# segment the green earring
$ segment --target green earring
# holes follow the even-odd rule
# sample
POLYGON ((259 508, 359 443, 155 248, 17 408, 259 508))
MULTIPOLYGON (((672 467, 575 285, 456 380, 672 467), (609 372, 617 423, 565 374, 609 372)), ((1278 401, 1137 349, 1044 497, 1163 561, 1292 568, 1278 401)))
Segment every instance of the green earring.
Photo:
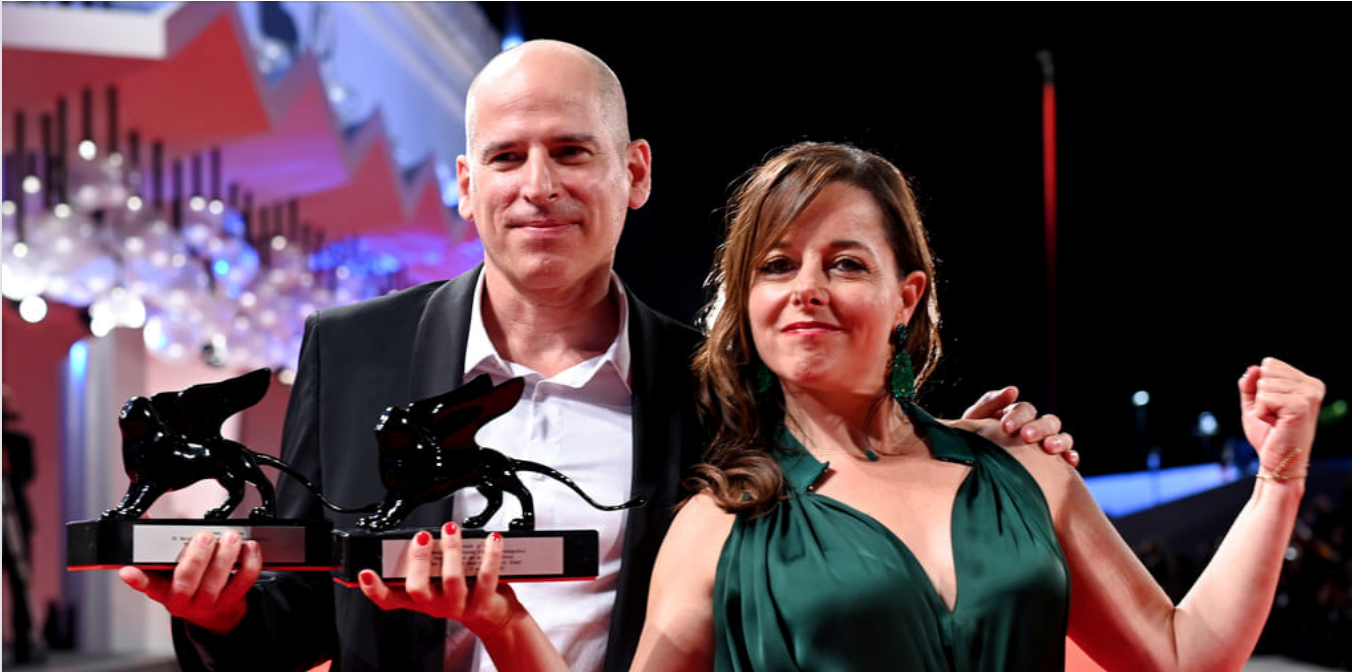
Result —
POLYGON ((913 366, 910 358, 906 351, 906 343, 908 336, 908 330, 905 324, 898 324, 894 333, 894 354, 888 383, 890 393, 906 412, 910 412, 915 394, 914 380, 915 376, 913 366))
POLYGON ((757 362, 755 366, 755 373, 754 390, 757 395, 763 395, 768 392, 773 383, 773 375, 768 368, 763 362, 757 362))

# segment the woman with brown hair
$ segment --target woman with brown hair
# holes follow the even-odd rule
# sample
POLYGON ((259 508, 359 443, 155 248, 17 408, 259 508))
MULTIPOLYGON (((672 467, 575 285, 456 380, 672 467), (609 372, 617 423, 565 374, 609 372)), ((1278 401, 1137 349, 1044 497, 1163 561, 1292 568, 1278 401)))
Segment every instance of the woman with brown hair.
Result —
POLYGON ((1247 370, 1239 381, 1246 433, 1263 460, 1253 497, 1189 596, 1176 608, 1109 524, 1074 469, 1037 451, 998 448, 968 433, 934 422, 912 399, 939 356, 933 263, 912 195, 901 172, 879 156, 845 145, 804 143, 782 152, 752 173, 733 198, 728 235, 715 266, 722 302, 695 363, 716 435, 695 496, 676 519, 655 570, 648 624, 636 669, 970 670, 1063 669, 1066 632, 1097 660, 1115 669, 1240 669, 1265 621, 1301 494, 1323 385, 1273 358, 1247 370))
MULTIPOLYGON (((935 421, 913 401, 939 354, 933 263, 912 195, 901 172, 881 157, 846 145, 803 143, 781 152, 751 173, 732 199, 728 234, 711 275, 718 286, 705 343, 695 363, 714 443, 692 484, 697 493, 676 516, 655 565, 646 622, 634 670, 1062 670, 1066 634, 1106 668, 1125 670, 1240 670, 1265 621, 1301 496, 1323 384, 1271 357, 1245 371, 1238 382, 1245 433, 1262 462, 1252 497, 1188 596, 1175 607, 1119 536, 1072 467, 1034 447, 997 447, 972 433, 935 421)), ((487 572, 467 598, 465 616, 503 669, 537 669, 562 664, 514 600, 487 572)), ((489 567, 502 551, 498 543, 484 557, 489 567)))

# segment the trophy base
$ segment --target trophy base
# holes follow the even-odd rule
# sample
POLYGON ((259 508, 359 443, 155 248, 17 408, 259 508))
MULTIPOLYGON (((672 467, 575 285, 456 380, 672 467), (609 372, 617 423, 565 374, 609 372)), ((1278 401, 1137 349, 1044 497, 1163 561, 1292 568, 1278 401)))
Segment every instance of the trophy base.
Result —
MULTIPOLYGON (((598 533, 594 530, 537 530, 533 531, 503 532, 504 554, 500 580, 507 582, 595 579, 598 573, 598 533)), ((364 568, 380 572, 383 582, 401 586, 406 576, 407 551, 413 537, 420 529, 398 529, 380 532, 354 531, 334 531, 334 580, 351 587, 358 586, 358 575, 364 568)), ((476 576, 484 540, 491 533, 483 530, 463 530, 463 557, 467 579, 476 576)), ((431 574, 435 578, 440 575, 440 552, 434 544, 431 574)), ((437 539, 440 530, 432 528, 426 530, 437 539)))
POLYGON ((265 569, 291 571, 331 571, 334 567, 332 560, 332 522, 320 520, 281 520, 259 521, 244 519, 209 521, 194 519, 139 519, 135 520, 96 520, 67 523, 67 570, 113 569, 130 565, 146 569, 173 569, 183 548, 198 531, 210 531, 218 537, 228 530, 234 530, 244 539, 259 542, 265 569))

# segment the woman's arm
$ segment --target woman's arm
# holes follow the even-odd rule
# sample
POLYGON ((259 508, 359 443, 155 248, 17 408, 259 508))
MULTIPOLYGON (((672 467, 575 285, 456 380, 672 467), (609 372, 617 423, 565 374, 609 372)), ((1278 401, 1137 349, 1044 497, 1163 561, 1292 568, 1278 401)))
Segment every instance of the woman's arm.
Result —
POLYGON ((713 498, 699 493, 685 504, 674 520, 663 542, 654 567, 645 624, 631 669, 644 672, 712 670, 714 658, 713 593, 718 560, 735 518, 718 507, 713 498))
MULTIPOLYGON (((1184 600, 1175 607, 1104 515, 1075 471, 1033 453, 1025 462, 1046 493, 1072 577, 1069 635, 1095 660, 1112 670, 1240 670, 1247 660, 1266 620, 1304 487, 1303 478, 1262 478, 1208 565, 1184 600)), ((1252 366, 1239 381, 1246 433, 1259 452, 1264 475, 1303 476, 1324 387, 1320 382, 1277 360, 1267 359, 1261 368, 1252 366)))

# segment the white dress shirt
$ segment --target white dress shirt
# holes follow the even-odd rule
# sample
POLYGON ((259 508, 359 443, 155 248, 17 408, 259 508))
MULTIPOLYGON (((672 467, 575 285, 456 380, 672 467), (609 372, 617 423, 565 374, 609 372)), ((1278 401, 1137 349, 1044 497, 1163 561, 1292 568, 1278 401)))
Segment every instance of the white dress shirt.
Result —
MULTIPOLYGON (((466 350, 464 382, 487 372, 496 385, 515 376, 525 378, 525 387, 518 405, 477 432, 478 444, 516 458, 548 465, 568 476, 600 503, 615 504, 630 500, 633 470, 632 415, 627 299, 617 276, 612 273, 611 290, 618 298, 620 328, 606 353, 578 364, 550 378, 501 357, 488 336, 480 313, 484 280, 481 274, 474 296, 466 350)), ((622 555, 626 511, 597 511, 564 485, 544 475, 522 472, 521 478, 534 497, 537 529, 596 529, 599 537, 599 574, 595 581, 514 582, 514 591, 574 672, 600 672, 603 666, 622 555)), ((475 636, 456 622, 450 620, 444 670, 448 672, 493 671, 497 670, 475 636)), ((454 519, 459 522, 482 511, 487 501, 477 491, 466 489, 454 495, 454 519)), ((506 531, 511 520, 520 516, 520 503, 508 493, 500 510, 483 529, 506 531)))

